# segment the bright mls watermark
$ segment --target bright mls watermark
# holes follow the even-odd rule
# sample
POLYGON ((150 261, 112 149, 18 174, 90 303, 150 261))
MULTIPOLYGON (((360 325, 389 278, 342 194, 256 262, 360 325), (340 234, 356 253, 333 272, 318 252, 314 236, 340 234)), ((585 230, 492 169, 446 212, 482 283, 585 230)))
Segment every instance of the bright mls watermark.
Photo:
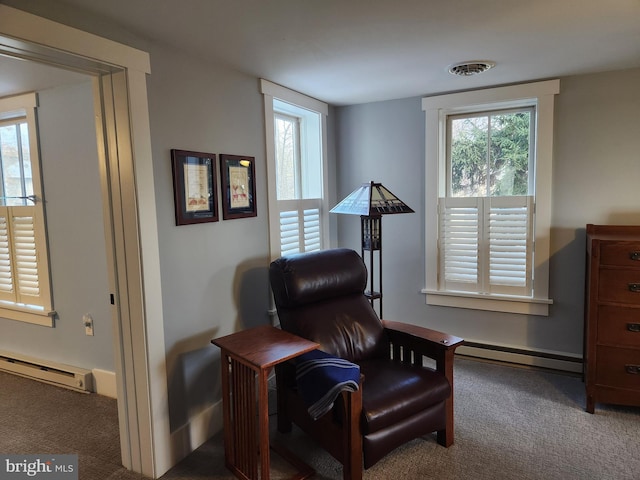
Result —
POLYGON ((78 480, 78 454, 62 455, 8 455, 0 454, 0 480, 42 479, 51 480, 78 480))

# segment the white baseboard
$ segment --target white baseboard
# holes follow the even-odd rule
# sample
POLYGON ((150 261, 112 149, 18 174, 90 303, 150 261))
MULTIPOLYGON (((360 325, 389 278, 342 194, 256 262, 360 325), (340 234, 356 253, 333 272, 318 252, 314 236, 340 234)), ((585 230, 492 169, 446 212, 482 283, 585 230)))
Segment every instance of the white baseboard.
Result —
POLYGON ((189 423, 171 433, 172 460, 171 465, 175 465, 199 447, 217 433, 223 429, 223 416, 222 399, 214 404, 206 408, 192 417, 189 423))
POLYGON ((112 398, 117 398, 117 385, 115 372, 112 372, 99 369, 92 369, 93 379, 93 389, 95 393, 112 398))

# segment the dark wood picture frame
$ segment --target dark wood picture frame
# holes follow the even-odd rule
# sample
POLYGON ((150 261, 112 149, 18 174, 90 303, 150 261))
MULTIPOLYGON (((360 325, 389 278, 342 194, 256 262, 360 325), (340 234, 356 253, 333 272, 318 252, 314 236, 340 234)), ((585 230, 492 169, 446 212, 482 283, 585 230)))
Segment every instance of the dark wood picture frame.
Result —
POLYGON ((255 189, 255 157, 220 154, 220 167, 222 195, 223 217, 224 220, 257 216, 255 189))
POLYGON ((171 154, 174 191, 175 215, 176 225, 185 225, 219 221, 217 190, 216 155, 208 153, 172 149, 171 154))

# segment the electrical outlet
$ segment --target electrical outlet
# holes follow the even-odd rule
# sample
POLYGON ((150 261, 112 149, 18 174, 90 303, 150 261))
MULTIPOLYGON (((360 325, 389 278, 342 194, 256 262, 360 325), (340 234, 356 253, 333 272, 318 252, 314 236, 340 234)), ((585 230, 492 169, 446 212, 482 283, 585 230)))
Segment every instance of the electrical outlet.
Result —
POLYGON ((87 314, 83 315, 83 322, 85 329, 85 334, 88 336, 94 336, 94 330, 93 319, 90 314, 87 314))

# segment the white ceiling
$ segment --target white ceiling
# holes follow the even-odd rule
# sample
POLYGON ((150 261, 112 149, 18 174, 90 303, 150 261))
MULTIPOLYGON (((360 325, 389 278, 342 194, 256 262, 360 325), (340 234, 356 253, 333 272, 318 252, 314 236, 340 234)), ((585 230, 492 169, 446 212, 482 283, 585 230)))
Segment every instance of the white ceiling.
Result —
POLYGON ((204 61, 223 62, 243 72, 270 80, 335 105, 351 104, 415 96, 593 72, 640 67, 640 0, 438 0, 64 0, 54 0, 108 19, 138 35, 191 53, 204 61), (454 77, 446 71, 451 64, 469 60, 489 60, 498 64, 494 68, 476 77, 454 77))

